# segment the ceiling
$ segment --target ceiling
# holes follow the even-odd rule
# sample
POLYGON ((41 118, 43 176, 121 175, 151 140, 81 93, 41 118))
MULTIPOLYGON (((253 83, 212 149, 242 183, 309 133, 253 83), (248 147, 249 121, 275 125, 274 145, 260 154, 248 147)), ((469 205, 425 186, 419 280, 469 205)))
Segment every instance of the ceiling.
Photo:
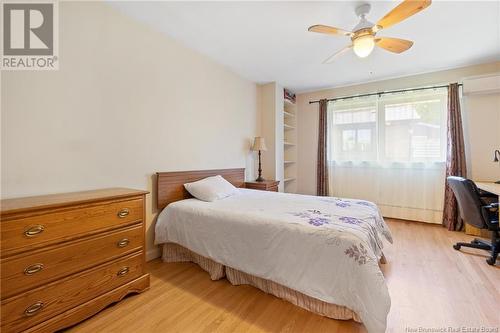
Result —
MULTIPOLYGON (((376 48, 368 58, 360 59, 351 52, 345 54, 330 64, 321 64, 324 59, 350 42, 348 37, 339 37, 307 32, 309 26, 315 24, 326 24, 350 30, 359 22, 353 11, 361 1, 325 2, 152 2, 109 2, 112 6, 162 32, 171 36, 189 47, 206 55, 244 77, 258 83, 276 81, 293 91, 298 92, 347 85, 475 64, 489 61, 500 60, 500 1, 434 1, 430 7, 402 22, 378 33, 379 36, 395 37, 413 40, 416 44, 408 51, 399 55, 376 48)), ((399 3, 399 1, 371 1, 372 8, 367 20, 375 22, 399 3)))

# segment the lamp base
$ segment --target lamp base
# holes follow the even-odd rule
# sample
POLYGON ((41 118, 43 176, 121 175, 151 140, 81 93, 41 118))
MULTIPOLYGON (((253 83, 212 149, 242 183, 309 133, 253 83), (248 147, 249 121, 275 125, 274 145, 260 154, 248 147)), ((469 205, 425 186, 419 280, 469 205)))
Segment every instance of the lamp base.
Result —
POLYGON ((260 176, 254 181, 261 182, 265 181, 265 179, 261 176, 260 176))

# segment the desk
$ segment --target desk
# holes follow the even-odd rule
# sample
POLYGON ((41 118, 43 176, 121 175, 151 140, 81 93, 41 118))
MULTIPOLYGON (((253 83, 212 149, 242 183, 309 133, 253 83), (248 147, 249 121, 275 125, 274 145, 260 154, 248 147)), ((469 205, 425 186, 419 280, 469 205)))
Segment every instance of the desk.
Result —
POLYGON ((493 182, 475 182, 476 186, 481 189, 488 192, 493 193, 500 196, 500 184, 497 184, 493 182))
MULTIPOLYGON (((475 181, 476 186, 480 189, 500 196, 500 184, 497 184, 493 182, 487 182, 475 181)), ((489 239, 490 232, 484 229, 479 229, 474 227, 467 224, 465 224, 465 233, 471 235, 477 236, 488 237, 489 239)), ((500 210, 499 212, 499 218, 500 216, 500 210)))

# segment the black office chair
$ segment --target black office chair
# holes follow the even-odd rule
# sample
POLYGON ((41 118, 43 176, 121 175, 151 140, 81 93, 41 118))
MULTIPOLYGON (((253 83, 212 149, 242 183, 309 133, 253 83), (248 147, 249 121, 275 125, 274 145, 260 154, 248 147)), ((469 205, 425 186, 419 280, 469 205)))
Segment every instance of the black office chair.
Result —
POLYGON ((454 249, 459 250, 463 246, 491 251, 491 257, 486 260, 489 265, 494 265, 500 250, 499 226, 498 213, 499 206, 498 201, 494 203, 488 203, 481 198, 481 193, 476 186, 473 181, 459 177, 449 176, 447 180, 457 200, 461 218, 464 222, 477 228, 490 230, 492 233, 492 238, 491 243, 480 239, 475 239, 470 243, 464 243, 460 242, 453 245, 454 249))

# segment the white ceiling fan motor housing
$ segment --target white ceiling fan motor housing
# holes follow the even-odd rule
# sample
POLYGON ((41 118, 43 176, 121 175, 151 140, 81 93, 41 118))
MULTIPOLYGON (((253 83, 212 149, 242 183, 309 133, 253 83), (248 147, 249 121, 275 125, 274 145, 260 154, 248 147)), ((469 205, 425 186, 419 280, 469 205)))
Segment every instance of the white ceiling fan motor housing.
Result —
POLYGON ((375 25, 371 22, 370 22, 366 19, 366 15, 370 12, 371 6, 369 3, 365 3, 356 7, 355 10, 356 15, 360 18, 360 22, 354 27, 352 31, 355 32, 362 29, 368 29, 373 27, 375 25))

